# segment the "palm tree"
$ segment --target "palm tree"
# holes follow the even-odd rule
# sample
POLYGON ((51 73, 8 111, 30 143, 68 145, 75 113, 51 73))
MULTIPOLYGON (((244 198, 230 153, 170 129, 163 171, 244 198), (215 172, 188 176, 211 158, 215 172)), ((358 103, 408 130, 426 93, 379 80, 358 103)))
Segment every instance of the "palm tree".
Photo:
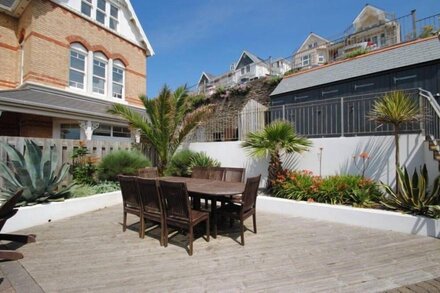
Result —
POLYGON ((311 143, 308 139, 298 136, 290 123, 286 121, 275 121, 264 128, 263 130, 249 133, 246 139, 242 144, 242 147, 246 149, 249 155, 256 157, 270 157, 268 172, 267 188, 270 192, 277 175, 282 171, 281 152, 290 153, 301 152, 307 150, 311 143))
POLYGON ((395 147, 396 193, 399 193, 399 185, 397 181, 399 177, 398 172, 400 167, 400 163, 399 150, 400 152, 399 141, 400 128, 403 123, 416 121, 420 119, 420 113, 418 104, 402 91, 393 91, 383 96, 374 103, 369 114, 369 119, 379 123, 386 124, 391 124, 393 128, 395 147))
POLYGON ((191 106, 188 101, 188 94, 186 86, 181 86, 173 92, 165 85, 161 90, 159 96, 154 99, 148 99, 144 96, 139 97, 145 107, 146 113, 146 117, 132 110, 126 106, 119 104, 114 104, 107 112, 120 116, 128 121, 132 129, 139 129, 141 135, 142 141, 151 146, 156 153, 158 158, 158 173, 162 175, 170 159, 185 138, 198 124, 206 119, 213 112, 213 105, 204 105, 194 110, 190 111, 191 106))

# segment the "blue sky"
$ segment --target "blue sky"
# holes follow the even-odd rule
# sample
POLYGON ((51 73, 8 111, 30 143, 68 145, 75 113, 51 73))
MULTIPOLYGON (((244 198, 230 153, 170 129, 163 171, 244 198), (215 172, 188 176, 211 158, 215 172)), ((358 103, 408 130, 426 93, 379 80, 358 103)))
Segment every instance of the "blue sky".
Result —
MULTIPOLYGON (((262 58, 290 56, 301 44, 311 31, 330 39, 340 36, 366 4, 366 1, 350 0, 309 0, 305 1, 281 0, 168 0, 155 1, 132 0, 132 4, 143 27, 155 51, 156 55, 147 59, 147 97, 155 97, 163 85, 167 84, 173 89, 184 84, 195 85, 203 71, 217 75, 228 70, 230 64, 237 61, 244 48, 262 58)), ((372 1, 368 3, 400 17, 409 14, 412 9, 416 9, 417 19, 440 13, 440 0, 384 0, 382 1, 372 1)))

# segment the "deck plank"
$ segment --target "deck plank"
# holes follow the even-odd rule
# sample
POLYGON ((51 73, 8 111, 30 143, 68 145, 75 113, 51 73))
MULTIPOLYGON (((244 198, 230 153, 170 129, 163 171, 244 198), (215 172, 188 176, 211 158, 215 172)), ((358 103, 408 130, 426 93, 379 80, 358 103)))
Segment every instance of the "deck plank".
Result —
MULTIPOLYGON (((437 239, 376 230, 294 217, 289 217, 260 212, 257 217, 259 233, 245 232, 246 247, 240 246, 238 224, 231 230, 220 230, 220 235, 208 243, 198 235, 194 245, 194 254, 191 258, 185 250, 186 236, 177 235, 171 239, 168 248, 159 246, 159 229, 149 231, 144 239, 139 239, 135 224, 123 234, 121 226, 122 215, 121 207, 116 206, 60 221, 53 222, 22 231, 37 234, 37 242, 25 245, 19 249, 25 256, 20 263, 45 292, 99 292, 178 291, 195 292, 218 291, 280 291, 303 292, 338 291, 345 292, 366 291, 382 291, 440 277, 440 243, 437 239)), ((129 216, 129 224, 136 223, 136 217, 129 216)), ((250 228, 252 221, 246 221, 250 228)))

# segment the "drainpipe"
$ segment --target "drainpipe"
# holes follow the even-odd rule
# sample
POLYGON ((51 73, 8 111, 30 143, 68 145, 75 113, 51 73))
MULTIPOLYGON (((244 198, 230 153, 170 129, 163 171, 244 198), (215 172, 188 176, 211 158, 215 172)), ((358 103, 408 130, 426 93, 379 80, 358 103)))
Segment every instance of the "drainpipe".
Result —
POLYGON ((23 43, 24 42, 20 43, 20 75, 20 87, 23 83, 24 75, 24 47, 23 43))

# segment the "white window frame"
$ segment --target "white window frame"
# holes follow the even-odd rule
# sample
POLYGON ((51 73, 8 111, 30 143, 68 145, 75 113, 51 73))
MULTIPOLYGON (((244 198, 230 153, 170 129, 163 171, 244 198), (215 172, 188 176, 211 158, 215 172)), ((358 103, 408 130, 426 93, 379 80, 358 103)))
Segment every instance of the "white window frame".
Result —
POLYGON ((303 67, 311 65, 310 64, 310 58, 311 60, 310 56, 311 58, 310 54, 306 54, 308 55, 303 55, 301 58, 301 64, 303 67))
POLYGON ((69 87, 74 89, 77 90, 86 91, 87 87, 88 57, 88 53, 87 51, 81 44, 77 43, 72 43, 70 47, 69 54, 69 87), (83 72, 71 66, 71 56, 72 52, 74 52, 79 55, 82 55, 84 58, 84 70, 83 72), (83 86, 82 88, 75 86, 71 85, 70 72, 72 70, 78 72, 83 73, 84 77, 83 78, 83 86))
POLYGON ((325 62, 325 58, 324 54, 318 54, 318 63, 322 64, 323 63, 325 62))
POLYGON ((107 13, 108 1, 104 0, 96 0, 96 4, 95 19, 97 22, 108 27, 108 17, 107 13), (104 14, 104 21, 103 23, 99 21, 98 20, 98 16, 97 18, 98 12, 100 12, 104 14), (102 9, 98 7, 98 1, 104 1, 104 9, 106 10, 102 10, 102 9))
POLYGON ((116 31, 118 31, 119 27, 119 11, 120 11, 119 7, 111 3, 106 2, 109 4, 109 14, 108 27, 113 30, 116 31), (113 8, 117 9, 117 13, 116 17, 111 14, 112 10, 112 8, 113 8), (117 27, 113 28, 111 26, 111 21, 113 20, 115 22, 116 26, 117 27))
POLYGON ((92 66, 92 76, 91 74, 92 80, 91 82, 92 86, 92 93, 95 94, 106 96, 107 94, 108 75, 108 61, 104 54, 103 54, 99 52, 95 52, 93 55, 92 66), (104 68, 105 72, 104 77, 98 76, 100 75, 95 75, 95 71, 94 69, 95 65, 95 61, 101 63, 105 65, 104 68), (101 93, 97 91, 95 91, 95 89, 93 81, 94 78, 96 78, 104 81, 103 93, 101 93))
POLYGON ((112 77, 112 82, 111 93, 112 93, 111 97, 120 100, 124 100, 125 98, 125 68, 124 64, 120 61, 119 60, 115 60, 114 59, 111 73, 112 77), (116 82, 113 78, 113 71, 115 68, 121 70, 122 70, 122 83, 116 82), (114 84, 122 86, 122 88, 121 97, 115 97, 115 93, 113 91, 113 86, 114 84))
POLYGON ((247 65, 246 68, 246 73, 249 73, 250 71, 250 65, 247 65))
POLYGON ((93 13, 93 5, 92 0, 81 0, 81 5, 80 9, 81 13, 87 16, 88 17, 92 17, 93 13), (83 13, 82 9, 83 5, 85 5, 89 6, 90 10, 90 15, 88 15, 84 13, 83 13))

